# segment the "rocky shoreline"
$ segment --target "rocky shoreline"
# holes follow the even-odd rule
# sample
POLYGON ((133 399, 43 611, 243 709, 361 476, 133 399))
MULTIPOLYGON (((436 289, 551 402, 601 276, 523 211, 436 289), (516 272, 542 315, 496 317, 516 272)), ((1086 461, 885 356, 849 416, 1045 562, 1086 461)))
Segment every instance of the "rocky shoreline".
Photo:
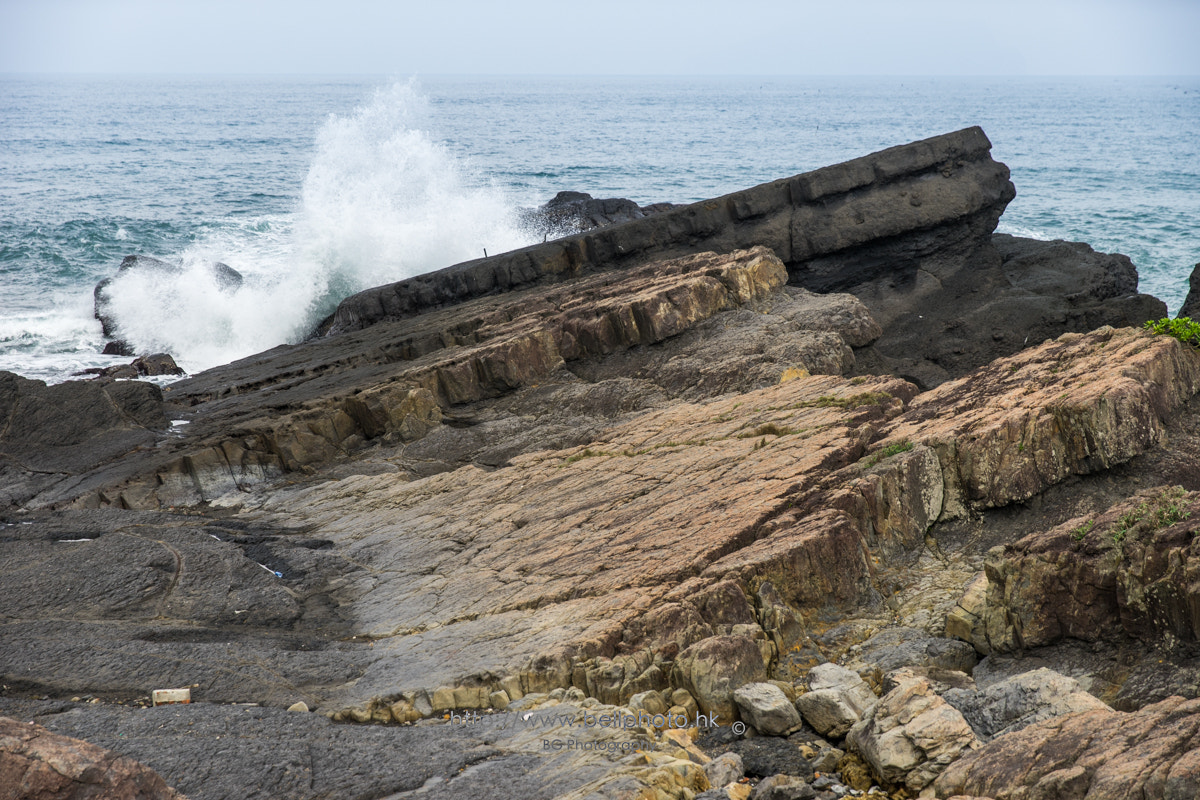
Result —
MULTIPOLYGON (((1166 306, 1138 292, 1133 264, 1078 243, 1025 241, 993 232, 1015 189, 976 127, 689 206, 667 208, 358 294, 342 302, 326 335, 217 368, 166 387, 107 379, 50 386, 0 374, 0 712, 145 763, 173 788, 190 797, 457 796, 687 798, 976 797, 1193 798, 1200 789, 1197 532, 1200 528, 1200 353, 1173 338, 1140 330, 1166 306), (151 688, 191 687, 194 705, 139 709, 151 688)), ((0 733, 0 775, 39 775, 52 760, 28 743, 59 741, 28 728, 0 733)))

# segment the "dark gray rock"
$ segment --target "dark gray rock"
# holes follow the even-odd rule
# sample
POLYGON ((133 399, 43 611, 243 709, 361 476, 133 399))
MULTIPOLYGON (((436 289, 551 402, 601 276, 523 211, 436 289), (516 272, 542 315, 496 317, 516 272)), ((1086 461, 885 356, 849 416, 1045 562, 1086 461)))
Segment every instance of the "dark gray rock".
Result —
POLYGON ((330 333, 348 332, 499 291, 507 291, 705 250, 724 253, 758 244, 772 249, 787 265, 795 283, 818 291, 841 290, 894 272, 903 283, 927 260, 938 257, 949 265, 961 266, 964 257, 985 244, 1004 208, 1015 194, 1007 168, 990 158, 990 143, 981 129, 974 127, 886 150, 854 160, 727 195, 507 253, 463 263, 425 275, 361 292, 343 301, 335 313, 330 333))
MULTIPOLYGON (((94 316, 101 322, 103 335, 107 338, 116 340, 107 344, 104 350, 105 354, 126 355, 134 354, 129 344, 119 339, 119 332, 110 312, 111 294, 111 285, 114 279, 124 274, 133 274, 149 281, 158 276, 179 274, 184 270, 181 265, 142 255, 128 255, 122 261, 115 276, 101 280, 94 288, 94 316)), ((213 262, 207 265, 207 269, 219 288, 228 293, 232 293, 242 286, 244 278, 238 271, 221 262, 213 262)))
POLYGON ((858 660, 873 667, 880 679, 888 673, 899 668, 908 667, 924 670, 932 669, 961 672, 970 675, 979 658, 971 644, 958 640, 931 636, 923 631, 913 628, 899 627, 881 631, 853 649, 852 654, 858 660))
POLYGON ((1186 317, 1194 319, 1200 318, 1200 264, 1196 264, 1189 277, 1189 290, 1182 305, 1177 314, 1177 317, 1186 317))
POLYGON ((659 213, 673 207, 670 203, 660 203, 643 208, 633 201, 626 199, 597 199, 586 193, 570 191, 562 191, 538 209, 525 212, 523 222, 538 236, 556 238, 614 224, 640 219, 650 214, 659 213))
POLYGON ((6 372, 0 372, 0 507, 18 504, 47 486, 55 485, 137 448, 150 445, 167 425, 160 388, 149 383, 101 381, 72 381, 51 386, 6 372))
POLYGON ((956 259, 939 252, 924 261, 909 279, 891 273, 854 286, 851 292, 868 307, 885 332, 870 350, 856 352, 859 373, 892 372, 927 389, 990 362, 1066 332, 1087 332, 1103 325, 1140 327, 1145 320, 1166 316, 1166 305, 1154 297, 1137 293, 1137 273, 1129 259, 1122 255, 1097 253, 1084 243, 1044 242, 997 234, 979 239, 974 250, 956 259))
POLYGON ((318 706, 326 690, 357 678, 355 661, 371 651, 368 645, 342 641, 349 627, 339 611, 341 596, 329 586, 358 571, 327 549, 328 542, 234 523, 153 513, 100 509, 33 518, 21 517, 0 523, 0 618, 6 622, 0 641, 0 683, 59 696, 93 690, 114 698, 135 699, 158 687, 193 686, 196 700, 270 702, 285 706, 299 699, 318 706))
MULTIPOLYGON (((514 714, 477 715, 468 725, 429 720, 413 726, 338 725, 319 714, 289 712, 278 708, 201 704, 138 708, 110 704, 66 703, 53 704, 16 700, 0 695, 0 714, 34 720, 49 730, 116 750, 149 766, 191 800, 234 798, 294 800, 341 798, 419 797, 440 799, 485 797, 506 800, 550 800, 599 781, 607 798, 642 786, 629 776, 618 774, 622 763, 603 754, 543 748, 544 735, 585 737, 581 729, 526 724, 514 714)), ((609 732, 620 739, 629 735, 609 732)))
POLYGON ((1065 714, 1089 711, 1108 711, 1108 706, 1082 690, 1078 681, 1048 669, 1042 668, 1000 682, 981 690, 954 689, 943 693, 942 697, 960 712, 977 736, 984 741, 1025 728, 1034 723, 1065 714))
MULTIPOLYGON (((709 748, 709 752, 715 756, 726 752, 735 753, 741 757, 745 776, 764 778, 779 774, 797 777, 807 781, 813 777, 813 768, 801 753, 797 745, 785 739, 774 737, 758 737, 760 738, 743 739, 709 748)), ((706 742, 699 742, 703 747, 706 742)))

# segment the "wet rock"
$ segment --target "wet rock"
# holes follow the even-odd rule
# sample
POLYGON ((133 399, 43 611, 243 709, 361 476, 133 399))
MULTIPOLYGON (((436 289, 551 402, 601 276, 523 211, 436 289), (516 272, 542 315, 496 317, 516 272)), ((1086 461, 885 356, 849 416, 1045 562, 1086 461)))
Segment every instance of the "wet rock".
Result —
POLYGON ((803 723, 799 714, 792 703, 780 688, 769 683, 751 683, 739 687, 732 693, 739 710, 741 718, 761 734, 773 736, 785 736, 800 728, 803 723))
POLYGON ((913 792, 919 792, 966 751, 978 746, 978 740, 960 712, 934 693, 928 681, 904 669, 889 675, 885 694, 847 734, 846 741, 849 747, 864 758, 878 777, 887 783, 903 785, 913 792))
POLYGON ((539 236, 556 238, 597 228, 644 218, 648 215, 668 210, 673 207, 670 203, 653 204, 644 208, 630 200, 613 198, 597 199, 586 193, 571 191, 560 191, 550 200, 535 210, 528 211, 523 214, 522 222, 539 236))
POLYGON ((166 353, 157 353, 138 357, 132 364, 140 375, 148 376, 181 375, 185 372, 177 365, 172 357, 166 353))
POLYGON ((31 800, 72 800, 85 797, 128 797, 143 800, 186 800, 153 771, 132 759, 92 744, 52 733, 41 726, 0 717, 0 784, 7 796, 31 800))
MULTIPOLYGON (((129 255, 123 259, 115 276, 101 280, 94 288, 94 316, 101 322, 103 335, 110 339, 117 337, 115 344, 118 355, 133 355, 128 344, 119 340, 119 331, 111 315, 112 285, 115 279, 134 279, 151 295, 156 290, 156 282, 166 276, 174 276, 184 273, 185 266, 142 255, 129 255)), ((211 262, 203 266, 203 272, 224 292, 231 293, 240 288, 244 280, 240 273, 227 265, 219 262, 211 262)))
POLYGON ((807 679, 809 691, 797 698, 795 705, 807 723, 824 736, 839 738, 846 734, 878 700, 869 687, 856 672, 834 664, 826 663, 813 668, 807 679))

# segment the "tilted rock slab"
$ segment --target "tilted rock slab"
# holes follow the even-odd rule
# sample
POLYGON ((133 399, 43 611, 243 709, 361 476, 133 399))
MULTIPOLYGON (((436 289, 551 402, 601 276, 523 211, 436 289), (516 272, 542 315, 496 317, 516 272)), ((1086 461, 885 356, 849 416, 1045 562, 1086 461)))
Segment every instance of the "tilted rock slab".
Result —
POLYGON ((801 284, 818 291, 840 290, 891 269, 892 264, 935 252, 970 248, 993 230, 1005 206, 1016 195, 1006 166, 990 158, 990 143, 981 128, 973 127, 905 145, 721 197, 671 209, 640 219, 473 261, 355 294, 340 304, 332 321, 331 332, 352 331, 495 292, 505 292, 683 255, 700 249, 724 252, 761 245, 773 250, 792 270, 807 273, 801 284))
POLYGON ((1200 795, 1200 701, 1173 697, 1131 713, 1092 711, 1057 717, 1000 737, 951 765, 935 784, 938 798, 962 794, 984 795, 1001 800, 1021 800, 1034 797, 1075 798, 1082 800, 1131 800, 1151 797, 1166 800, 1189 800, 1200 795))
MULTIPOLYGON (((167 388, 168 410, 188 423, 135 444, 156 444, 106 465, 97 457, 51 478, 33 476, 30 490, 13 492, 12 500, 28 507, 116 507, 144 509, 197 504, 343 457, 384 436, 408 442, 423 437, 441 423, 446 407, 498 396, 545 379, 565 364, 597 359, 668 340, 715 316, 778 294, 788 277, 782 263, 767 250, 759 248, 724 256, 701 254, 623 272, 617 277, 598 275, 561 285, 483 298, 400 324, 376 326, 372 331, 281 348, 221 367, 167 388)), ((831 343, 838 355, 829 366, 842 372, 841 351, 873 341, 880 331, 854 298, 836 297, 807 303, 797 300, 799 318, 790 339, 824 362, 831 343)), ((111 393, 133 394, 126 384, 114 384, 111 393)), ((11 429, 33 424, 19 414, 11 429)), ((161 406, 154 406, 161 427, 167 427, 161 406)), ((125 450, 103 456, 124 455, 133 446, 123 441, 125 450)), ((92 395, 102 392, 98 384, 87 384, 92 395)), ((0 460, 7 448, 0 440, 0 460)))
MULTIPOLYGON (((427 715, 439 690, 458 707, 484 707, 499 689, 510 697, 574 685, 605 702, 622 702, 641 692, 686 686, 704 712, 734 713, 730 694, 738 683, 762 680, 771 662, 825 612, 839 613, 875 598, 875 561, 923 548, 925 532, 938 519, 1028 496, 1069 474, 1097 470, 1155 445, 1164 417, 1196 388, 1197 357, 1175 340, 1130 330, 1104 330, 1047 343, 915 399, 912 385, 894 378, 801 377, 756 391, 653 409, 606 430, 587 446, 522 454, 500 469, 463 468, 411 482, 391 472, 280 488, 265 497, 238 495, 248 508, 228 523, 269 534, 271 554, 300 566, 275 579, 246 551, 240 555, 200 529, 186 543, 198 556, 176 562, 159 540, 184 553, 172 537, 156 534, 130 551, 164 563, 168 579, 155 585, 154 601, 115 606, 106 620, 79 609, 53 619, 4 593, 6 632, 0 643, 5 682, 71 684, 92 689, 205 682, 208 699, 294 701, 383 722, 421 707, 427 715), (247 621, 235 635, 228 620, 171 599, 178 587, 210 585, 187 577, 206 551, 231 567, 221 593, 250 591, 255 581, 280 581, 298 600, 211 608, 247 621), (297 650, 275 619, 322 639, 297 650), (717 642, 736 643, 740 659, 718 658, 717 642), (278 548, 286 540, 320 542, 320 549, 278 548), (146 619, 161 604, 178 618, 146 619), (132 636, 122 618, 145 625, 132 636)), ((62 578, 89 581, 83 569, 62 578)), ((33 579, 18 568, 12 580, 33 579)))

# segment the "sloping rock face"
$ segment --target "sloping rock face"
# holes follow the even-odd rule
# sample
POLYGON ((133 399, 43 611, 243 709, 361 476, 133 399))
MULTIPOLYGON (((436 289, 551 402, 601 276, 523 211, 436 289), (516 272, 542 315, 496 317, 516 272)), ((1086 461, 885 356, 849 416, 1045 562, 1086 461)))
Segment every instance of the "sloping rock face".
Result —
POLYGON ((85 798, 127 798, 131 800, 187 800, 166 784, 155 772, 135 761, 92 744, 52 733, 40 726, 0 717, 0 797, 20 798, 24 800, 81 800, 85 798))
POLYGON ((796 282, 819 291, 842 290, 889 269, 888 262, 905 253, 909 262, 923 254, 969 251, 993 230, 1002 211, 1015 194, 1006 167, 990 158, 990 143, 980 128, 976 127, 906 145, 708 201, 675 208, 630 223, 615 225, 489 258, 481 259, 360 293, 342 302, 335 315, 332 332, 349 331, 490 293, 555 282, 702 249, 724 252, 757 245, 768 247, 790 267, 808 276, 796 282))
MULTIPOLYGON (((878 563, 912 560, 934 522, 1029 496, 1067 477, 1108 467, 1155 445, 1165 415, 1196 389, 1200 358, 1172 339, 1132 330, 1103 330, 1084 336, 1068 335, 925 395, 895 378, 794 377, 761 389, 640 409, 571 447, 514 454, 498 470, 469 466, 413 480, 396 470, 302 483, 263 494, 232 493, 219 504, 243 510, 229 522, 177 524, 170 515, 110 518, 78 513, 16 526, 6 546, 13 591, 5 592, 4 681, 23 686, 87 686, 97 691, 132 692, 139 686, 201 683, 208 699, 291 701, 300 693, 311 705, 389 720, 396 702, 429 708, 436 691, 446 688, 459 706, 479 707, 501 688, 511 697, 573 685, 605 702, 622 702, 646 690, 685 687, 700 692, 706 710, 732 716, 735 684, 758 680, 812 628, 879 598, 878 563), (42 573, 43 595, 64 597, 52 610, 25 602, 40 559, 71 557, 69 548, 79 548, 77 568, 42 573), (141 583, 142 563, 163 573, 158 582, 141 583), (86 565, 112 562, 105 582, 86 565), (73 598, 111 597, 100 605, 73 598)), ((748 279, 772 266, 768 257, 748 253, 732 261, 748 279)), ((522 390, 545 406, 544 386, 522 390)))
POLYGON ((6 372, 0 374, 0 507, 21 502, 51 486, 72 483, 81 474, 157 441, 168 424, 163 412, 161 390, 152 384, 113 381, 71 382, 51 386, 6 372))
POLYGON ((960 794, 990 796, 1000 800, 1037 797, 1089 800, 1120 800, 1151 797, 1178 800, 1200 796, 1200 700, 1185 700, 1176 696, 1133 713, 1094 711, 1058 717, 999 738, 950 766, 935 784, 938 798, 960 794))
POLYGON ((1200 497, 1179 487, 1158 487, 1129 500, 1096 517, 1075 519, 1048 531, 1035 533, 1013 544, 990 551, 986 566, 986 594, 969 601, 981 623, 970 634, 976 647, 984 652, 1007 652, 1054 643, 1066 637, 1087 641, 1126 636, 1148 644, 1181 642, 1194 643, 1200 640, 1200 599, 1197 572, 1200 567, 1200 497))

